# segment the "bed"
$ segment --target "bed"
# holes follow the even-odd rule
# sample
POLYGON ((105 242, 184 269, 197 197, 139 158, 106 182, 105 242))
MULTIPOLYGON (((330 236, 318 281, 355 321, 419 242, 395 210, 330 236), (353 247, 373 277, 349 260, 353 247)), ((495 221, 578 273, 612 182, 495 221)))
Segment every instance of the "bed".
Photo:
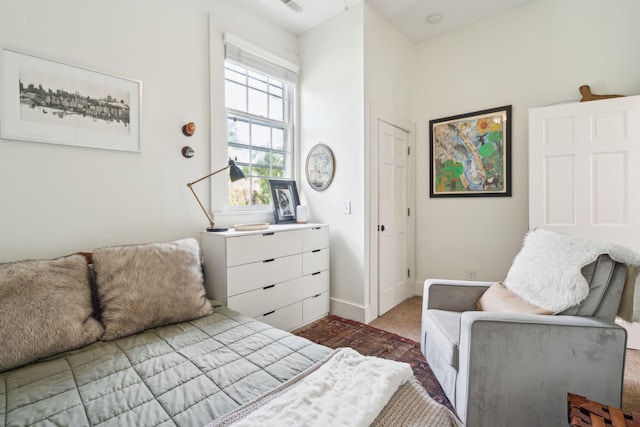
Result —
POLYGON ((101 248, 89 255, 73 255, 51 260, 37 260, 0 264, 0 426, 38 425, 113 426, 329 425, 398 425, 458 426, 459 422, 449 410, 431 400, 413 376, 407 364, 359 355, 351 349, 333 350, 247 317, 205 297, 199 247, 193 238, 173 242, 101 248))

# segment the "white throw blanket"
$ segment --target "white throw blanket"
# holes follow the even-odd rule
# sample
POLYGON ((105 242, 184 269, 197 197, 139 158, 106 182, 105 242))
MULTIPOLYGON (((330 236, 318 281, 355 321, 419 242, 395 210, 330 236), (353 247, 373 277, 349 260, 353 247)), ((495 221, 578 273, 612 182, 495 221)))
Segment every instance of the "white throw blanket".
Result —
MULTIPOLYGON (((627 264, 633 272, 637 272, 632 266, 640 266, 640 254, 616 244, 605 242, 590 241, 574 236, 560 234, 542 229, 536 229, 526 235, 522 249, 515 258, 504 282, 506 287, 528 302, 556 313, 563 311, 582 302, 589 294, 589 285, 580 272, 583 267, 596 260, 599 255, 607 254, 616 261, 627 264)), ((629 294, 634 295, 635 275, 628 275, 624 290, 629 294)))
POLYGON ((341 348, 335 352, 331 358, 316 370, 303 378, 294 387, 259 407, 244 418, 233 424, 233 426, 323 426, 369 426, 376 418, 400 386, 414 375, 409 364, 368 356, 363 356, 349 348, 341 348))

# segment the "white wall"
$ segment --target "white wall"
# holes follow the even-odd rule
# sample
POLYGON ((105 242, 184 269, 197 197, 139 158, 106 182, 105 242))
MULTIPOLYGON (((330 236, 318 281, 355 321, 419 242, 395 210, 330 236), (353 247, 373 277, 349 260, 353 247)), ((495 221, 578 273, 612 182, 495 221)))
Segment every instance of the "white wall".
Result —
POLYGON ((539 0, 523 7, 417 46, 417 76, 415 112, 418 121, 417 234, 418 282, 430 277, 465 278, 465 270, 476 270, 478 280, 503 280, 528 228, 528 138, 527 117, 529 108, 579 99, 578 86, 589 84, 594 93, 640 94, 640 57, 638 53, 640 2, 633 0, 614 0, 605 2, 597 0, 539 0), (513 197, 507 198, 485 198, 429 199, 428 186, 428 120, 510 104, 513 105, 512 176, 513 197))
POLYGON ((413 93, 415 89, 415 74, 416 50, 414 46, 374 8, 365 2, 364 17, 364 58, 365 94, 366 102, 388 111, 389 113, 405 120, 413 120, 414 114, 413 107, 413 93))
MULTIPOLYGON (((242 8, 233 0, 191 0, 183 1, 151 0, 92 2, 69 0, 46 2, 35 0, 3 0, 0 4, 0 44, 60 61, 142 81, 142 154, 4 140, 0 140, 0 261, 53 257, 80 250, 89 250, 106 245, 168 240, 197 234, 208 223, 185 184, 210 172, 210 142, 209 13, 214 12, 221 29, 233 28, 252 38, 296 54, 297 37, 242 8), (197 123, 197 131, 191 139, 182 135, 181 128, 189 120, 197 123), (196 150, 196 156, 188 160, 180 155, 181 146, 189 144, 196 150)), ((202 182, 197 189, 204 202, 209 203, 209 184, 202 182)), ((214 99, 223 99, 222 84, 218 82, 212 95, 214 99)), ((225 143, 216 128, 214 144, 225 143)))
MULTIPOLYGON (((369 261, 365 270, 365 302, 368 306, 365 315, 365 321, 371 321, 378 316, 378 203, 378 122, 381 120, 407 131, 409 135, 408 145, 415 154, 415 122, 413 116, 413 93, 415 86, 415 47, 373 7, 365 2, 364 15, 364 71, 365 93, 365 189, 365 259, 369 261)), ((415 155, 409 157, 408 178, 409 206, 414 215, 408 219, 407 242, 408 266, 411 272, 410 283, 415 280, 415 166, 415 155)), ((414 294, 413 285, 408 291, 409 296, 414 294)))
POLYGON ((332 313, 363 321, 369 321, 376 317, 377 292, 375 288, 377 265, 375 261, 377 241, 370 241, 371 230, 376 226, 377 212, 370 212, 370 204, 377 201, 377 184, 370 180, 370 162, 376 151, 376 135, 370 134, 370 124, 380 116, 393 123, 413 129, 413 105, 414 47, 374 9, 367 4, 360 3, 344 13, 302 35, 299 39, 302 76, 300 95, 300 118, 301 164, 312 146, 320 142, 331 146, 336 159, 336 174, 330 187, 322 192, 313 191, 304 178, 300 180, 304 200, 309 204, 313 221, 330 223, 332 232, 332 272, 331 285, 332 313), (343 215, 343 201, 351 201, 352 215, 343 215))
MULTIPOLYGON (((230 32, 244 41, 294 64, 298 64, 298 37, 260 17, 246 18, 252 15, 236 1, 227 0, 224 8, 218 6, 215 13, 211 15, 210 36, 211 101, 211 133, 212 145, 211 158, 212 170, 218 170, 227 164, 227 149, 226 118, 224 92, 224 49, 223 36, 225 32, 230 32)), ((233 227, 231 226, 240 223, 274 222, 272 207, 239 210, 230 209, 226 212, 227 178, 224 173, 211 178, 211 196, 214 219, 217 225, 233 227)))
POLYGON ((320 142, 330 146, 335 156, 335 174, 331 185, 324 191, 318 192, 310 188, 304 177, 299 181, 303 200, 309 205, 311 220, 331 224, 331 287, 332 313, 358 319, 364 305, 364 164, 364 95, 363 4, 358 4, 331 20, 299 36, 299 45, 302 78, 300 86, 300 143, 302 165, 311 147, 320 142), (351 215, 343 215, 343 201, 351 201, 351 215))
MULTIPOLYGON (((640 29, 635 20, 640 14, 640 3, 635 0, 540 0, 522 8, 412 48, 370 6, 361 4, 298 38, 245 9, 232 0, 191 0, 179 2, 150 0, 95 2, 60 0, 54 3, 34 0, 3 0, 0 4, 0 45, 143 81, 142 154, 0 140, 0 262, 28 258, 52 257, 106 245, 166 240, 197 235, 207 222, 185 185, 212 169, 209 142, 213 138, 213 167, 218 167, 217 147, 225 146, 223 124, 210 125, 210 112, 220 117, 223 84, 220 76, 210 81, 209 13, 216 33, 229 30, 263 46, 301 57, 301 164, 312 146, 320 141, 331 146, 336 157, 336 177, 325 192, 310 190, 302 174, 299 178, 301 197, 311 207, 311 219, 332 224, 332 303, 353 318, 361 318, 368 305, 370 228, 367 206, 370 104, 417 126, 417 283, 428 277, 463 278, 466 269, 476 269, 478 279, 503 279, 527 227, 527 108, 578 99, 577 87, 589 83, 596 93, 640 94, 640 55, 636 55, 640 29), (428 199, 428 120, 507 104, 513 104, 513 198, 428 199), (195 121, 199 129, 192 138, 185 138, 179 129, 188 121, 195 121), (193 145, 197 155, 188 161, 179 154, 182 145, 193 145), (352 215, 342 215, 342 201, 352 201, 352 215), (414 57, 415 70, 397 64, 414 57)), ((213 33, 211 45, 213 66, 221 61, 221 39, 213 33)), ((206 205, 210 199, 207 182, 197 188, 206 205)), ((235 218, 224 218, 231 225, 235 218)))

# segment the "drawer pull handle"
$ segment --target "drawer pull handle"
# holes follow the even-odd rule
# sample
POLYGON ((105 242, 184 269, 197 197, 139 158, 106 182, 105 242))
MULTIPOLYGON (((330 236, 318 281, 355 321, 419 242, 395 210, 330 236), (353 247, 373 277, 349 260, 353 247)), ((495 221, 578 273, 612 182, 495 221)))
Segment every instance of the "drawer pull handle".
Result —
POLYGON ((320 227, 313 227, 313 230, 319 230, 322 228, 320 227))
POLYGON ((321 274, 321 272, 316 272, 311 274, 313 275, 311 276, 315 276, 321 274))
POLYGON ((275 259, 266 259, 268 260, 264 260, 263 263, 267 263, 275 261, 275 259))
POLYGON ((268 312, 262 315, 264 316, 265 316, 265 317, 274 313, 275 313, 275 310, 268 312))
POLYGON ((266 232, 268 233, 264 233, 261 235, 266 236, 270 236, 274 235, 274 232, 266 232))
POLYGON ((316 294, 318 295, 315 295, 311 298, 316 298, 321 296, 321 294, 316 294))
POLYGON ((316 253, 321 251, 321 249, 315 249, 317 250, 312 250, 312 253, 316 253))
POLYGON ((265 290, 273 288, 277 285, 273 284, 265 287, 263 287, 263 290, 265 290))

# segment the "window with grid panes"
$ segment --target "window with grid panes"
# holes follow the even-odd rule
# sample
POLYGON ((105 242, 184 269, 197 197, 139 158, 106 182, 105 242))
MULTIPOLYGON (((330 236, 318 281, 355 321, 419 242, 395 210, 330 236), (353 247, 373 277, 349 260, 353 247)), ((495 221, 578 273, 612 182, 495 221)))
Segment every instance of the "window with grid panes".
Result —
POLYGON ((294 86, 284 81, 244 67, 227 60, 225 64, 225 100, 227 116, 227 134, 228 154, 245 173, 246 179, 234 182, 229 182, 227 202, 228 207, 261 207, 270 205, 269 178, 291 178, 293 161, 292 156, 292 110, 294 86))

